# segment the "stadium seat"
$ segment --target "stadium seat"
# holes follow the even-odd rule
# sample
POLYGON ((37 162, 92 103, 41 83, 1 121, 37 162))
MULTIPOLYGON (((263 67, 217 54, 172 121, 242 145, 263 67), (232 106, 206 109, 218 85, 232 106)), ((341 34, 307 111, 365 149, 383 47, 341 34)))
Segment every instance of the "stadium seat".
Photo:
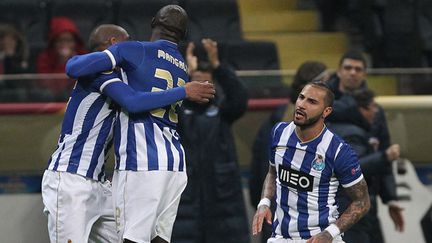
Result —
POLYGON ((189 30, 188 39, 196 41, 204 37, 208 37, 219 41, 238 40, 242 40, 239 17, 238 8, 236 0, 185 0, 185 9, 189 16, 189 30))
POLYGON ((227 43, 227 62, 231 65, 238 70, 279 70, 279 64, 277 50, 276 46, 273 42, 259 41, 237 41, 227 43))
POLYGON ((149 40, 151 33, 151 21, 153 17, 159 9, 168 4, 177 3, 177 1, 169 0, 144 0, 146 1, 138 0, 122 0, 119 5, 118 14, 116 17, 118 19, 117 23, 128 31, 132 39, 139 40, 149 40))
POLYGON ((97 26, 101 24, 109 23, 113 23, 113 13, 112 6, 113 2, 110 0, 93 0, 89 1, 81 0, 57 0, 52 3, 51 16, 66 16, 74 20, 85 42, 87 42, 89 36, 92 30, 97 26))

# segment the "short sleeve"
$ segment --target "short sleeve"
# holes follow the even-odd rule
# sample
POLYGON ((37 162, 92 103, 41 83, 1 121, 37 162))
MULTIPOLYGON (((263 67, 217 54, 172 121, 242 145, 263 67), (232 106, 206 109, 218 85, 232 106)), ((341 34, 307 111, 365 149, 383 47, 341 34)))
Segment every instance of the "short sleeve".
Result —
POLYGON ((282 123, 283 122, 281 122, 274 125, 271 131, 270 137, 269 148, 269 163, 274 166, 275 164, 275 156, 277 144, 277 141, 279 141, 278 135, 276 132, 279 127, 282 123))
POLYGON ((110 59, 113 67, 120 67, 126 70, 134 70, 140 65, 144 58, 144 47, 142 43, 137 41, 125 41, 127 42, 122 42, 111 46, 106 50, 104 51, 110 59))
POLYGON ((351 147, 347 143, 343 143, 340 147, 339 153, 337 155, 335 161, 335 174, 338 179, 344 188, 349 187, 356 184, 356 183, 360 182, 363 177, 359 162, 358 157, 351 147))

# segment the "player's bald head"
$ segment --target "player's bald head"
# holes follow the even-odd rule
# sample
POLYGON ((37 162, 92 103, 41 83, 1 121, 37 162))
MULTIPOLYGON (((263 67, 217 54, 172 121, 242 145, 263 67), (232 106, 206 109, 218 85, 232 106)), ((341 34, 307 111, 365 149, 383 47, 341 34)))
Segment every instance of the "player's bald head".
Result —
POLYGON ((151 25, 153 29, 158 29, 162 32, 161 34, 165 37, 169 39, 177 42, 181 40, 185 37, 186 33, 188 17, 186 12, 183 8, 178 5, 167 5, 160 9, 156 14, 152 21, 151 25))
POLYGON ((109 24, 104 24, 95 28, 92 32, 89 39, 89 45, 90 49, 94 51, 98 50, 102 50, 106 49, 109 45, 114 44, 111 42, 118 42, 123 41, 129 38, 129 35, 126 30, 121 27, 117 25, 109 24))

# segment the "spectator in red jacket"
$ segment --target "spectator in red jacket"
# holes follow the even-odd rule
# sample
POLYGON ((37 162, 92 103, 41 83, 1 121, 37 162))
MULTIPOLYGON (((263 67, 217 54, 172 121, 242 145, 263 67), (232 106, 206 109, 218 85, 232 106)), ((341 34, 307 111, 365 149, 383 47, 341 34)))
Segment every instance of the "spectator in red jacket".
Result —
MULTIPOLYGON (((37 61, 37 73, 65 73, 65 65, 68 59, 74 55, 87 53, 84 43, 74 22, 70 19, 66 17, 53 17, 50 24, 50 29, 48 37, 48 46, 43 52, 39 54, 37 61)), ((68 94, 74 83, 67 80, 42 80, 38 82, 40 88, 50 91, 55 98, 62 96, 63 93, 68 94)))

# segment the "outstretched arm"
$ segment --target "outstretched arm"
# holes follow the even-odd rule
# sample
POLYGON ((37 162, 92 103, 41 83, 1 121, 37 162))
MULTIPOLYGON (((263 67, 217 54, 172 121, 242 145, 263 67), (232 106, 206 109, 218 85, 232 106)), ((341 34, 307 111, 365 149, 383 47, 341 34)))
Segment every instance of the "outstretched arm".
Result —
POLYGON ((270 208, 270 203, 272 198, 274 198, 276 190, 276 170, 274 165, 270 164, 268 173, 264 182, 263 190, 262 194, 262 198, 258 206, 257 211, 253 219, 252 228, 252 232, 254 236, 262 231, 262 225, 265 219, 268 224, 272 224, 272 214, 270 208))
POLYGON ((144 56, 144 47, 139 42, 133 41, 127 41, 110 46, 108 49, 102 52, 96 52, 83 55, 78 55, 71 58, 66 65, 66 74, 72 78, 77 79, 75 78, 87 76, 114 69, 116 67, 120 67, 126 70, 133 70, 140 64, 144 56))
POLYGON ((143 112, 170 105, 176 102, 186 98, 193 101, 203 103, 214 97, 214 88, 213 84, 193 81, 188 83, 184 86, 158 92, 138 92, 134 90, 128 85, 124 83, 118 78, 116 73, 111 73, 109 74, 101 74, 98 78, 93 81, 93 85, 97 86, 99 85, 98 89, 112 99, 124 109, 131 113, 136 113, 143 112))

